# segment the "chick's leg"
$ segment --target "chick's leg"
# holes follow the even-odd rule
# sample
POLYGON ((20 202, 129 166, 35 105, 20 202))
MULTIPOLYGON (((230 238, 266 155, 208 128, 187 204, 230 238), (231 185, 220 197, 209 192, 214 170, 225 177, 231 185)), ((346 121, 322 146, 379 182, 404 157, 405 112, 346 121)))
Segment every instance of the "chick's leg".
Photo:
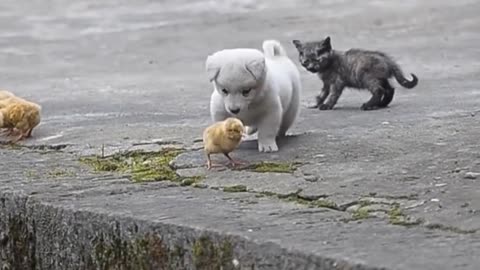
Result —
POLYGON ((228 153, 224 153, 224 154, 229 160, 231 165, 234 167, 238 165, 246 165, 246 163, 241 161, 235 160, 233 158, 232 159, 228 153))
POLYGON ((25 138, 26 138, 26 134, 22 133, 20 135, 15 138, 16 139, 11 140, 11 143, 15 144, 16 143, 25 138))
POLYGON ((212 167, 212 162, 210 156, 210 154, 206 154, 207 162, 207 170, 210 170, 212 167))
POLYGON ((14 129, 12 128, 7 128, 3 130, 0 132, 1 135, 11 136, 14 132, 14 129))
POLYGON ((207 162, 207 170, 211 170, 214 167, 219 167, 223 165, 217 164, 212 164, 211 157, 210 159, 210 154, 206 154, 207 162))

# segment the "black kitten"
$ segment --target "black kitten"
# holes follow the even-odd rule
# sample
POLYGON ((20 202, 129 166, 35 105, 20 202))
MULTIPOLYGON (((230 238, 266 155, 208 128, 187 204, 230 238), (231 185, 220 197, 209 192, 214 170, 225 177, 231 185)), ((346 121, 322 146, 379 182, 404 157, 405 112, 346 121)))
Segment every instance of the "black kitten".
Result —
POLYGON ((393 100, 394 93, 394 89, 387 80, 393 76, 403 87, 411 89, 417 85, 419 79, 412 73, 412 81, 408 81, 404 76, 402 71, 392 58, 382 52, 357 49, 353 49, 343 52, 333 50, 330 41, 330 36, 321 41, 301 43, 298 39, 292 41, 299 53, 299 60, 304 68, 313 73, 317 73, 322 80, 324 85, 322 91, 316 98, 316 106, 312 107, 322 110, 329 110, 333 108, 341 95, 344 88, 349 87, 359 89, 368 89, 372 94, 371 99, 362 105, 361 109, 366 110, 370 110, 387 107, 389 103, 393 100), (324 102, 328 96, 328 101, 324 102))

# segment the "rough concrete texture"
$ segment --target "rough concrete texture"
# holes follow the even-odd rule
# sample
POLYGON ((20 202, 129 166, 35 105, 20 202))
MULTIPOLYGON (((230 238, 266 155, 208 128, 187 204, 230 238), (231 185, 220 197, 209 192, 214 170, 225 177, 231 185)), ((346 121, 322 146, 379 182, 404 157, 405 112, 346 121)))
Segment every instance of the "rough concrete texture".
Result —
POLYGON ((478 269, 480 262, 480 149, 479 143, 480 77, 480 3, 474 0, 404 1, 246 1, 116 1, 23 1, 3 0, 0 4, 0 86, 39 103, 44 107, 43 122, 23 147, 0 146, 0 269, 433 269, 478 269), (254 164, 261 161, 296 163, 291 172, 284 173, 256 172, 251 168, 206 172, 198 138, 209 123, 208 107, 211 88, 203 71, 206 55, 223 48, 240 47, 260 47, 263 39, 272 38, 280 40, 298 65, 291 39, 313 40, 331 35, 333 46, 338 49, 357 47, 384 50, 396 58, 407 73, 414 72, 421 80, 413 90, 398 89, 389 109, 365 112, 358 109, 369 97, 367 93, 347 90, 334 111, 306 110, 307 106, 322 86, 317 78, 301 69, 304 88, 301 115, 290 136, 281 142, 281 151, 273 154, 257 154, 255 141, 246 142, 233 155, 254 164), (106 155, 124 150, 162 148, 166 143, 186 149, 172 164, 182 176, 203 176, 202 181, 186 188, 172 182, 132 183, 126 175, 115 172, 97 172, 77 161, 81 156, 102 153, 106 155))

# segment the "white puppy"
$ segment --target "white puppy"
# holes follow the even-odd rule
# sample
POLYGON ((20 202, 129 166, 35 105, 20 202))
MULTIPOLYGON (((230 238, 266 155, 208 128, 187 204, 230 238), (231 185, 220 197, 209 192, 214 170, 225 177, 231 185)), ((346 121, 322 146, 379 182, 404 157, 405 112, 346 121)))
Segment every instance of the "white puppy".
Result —
POLYGON ((211 96, 210 111, 213 122, 221 121, 232 116, 240 119, 247 127, 247 133, 251 135, 258 131, 258 148, 260 152, 274 152, 279 150, 276 141, 276 136, 284 136, 297 117, 299 109, 301 86, 299 71, 296 66, 288 57, 284 49, 278 41, 266 39, 263 43, 263 53, 255 49, 228 49, 217 52, 207 58, 206 63, 206 68, 209 78, 213 85, 214 90, 211 96))

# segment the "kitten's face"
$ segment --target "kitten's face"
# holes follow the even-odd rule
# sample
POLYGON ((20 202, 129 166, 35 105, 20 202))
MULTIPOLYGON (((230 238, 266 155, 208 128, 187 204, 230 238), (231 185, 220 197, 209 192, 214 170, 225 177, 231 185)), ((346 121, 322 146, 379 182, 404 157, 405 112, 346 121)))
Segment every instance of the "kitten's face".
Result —
POLYGON ((299 53, 299 60, 302 66, 309 71, 313 73, 318 73, 327 68, 329 63, 329 59, 332 49, 330 42, 330 37, 328 37, 321 41, 310 42, 302 43, 298 40, 293 40, 292 42, 296 47, 299 53))

